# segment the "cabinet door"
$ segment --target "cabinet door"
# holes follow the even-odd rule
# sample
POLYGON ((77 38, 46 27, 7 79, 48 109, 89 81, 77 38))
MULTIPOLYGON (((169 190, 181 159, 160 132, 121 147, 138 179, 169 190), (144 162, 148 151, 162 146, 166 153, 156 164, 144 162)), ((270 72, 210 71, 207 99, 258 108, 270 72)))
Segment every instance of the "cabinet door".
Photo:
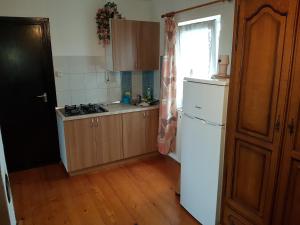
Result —
POLYGON ((299 18, 297 34, 298 33, 296 44, 292 74, 293 74, 291 81, 291 93, 289 101, 287 124, 285 130, 285 137, 283 147, 283 158, 281 164, 281 170, 277 195, 276 208, 274 211, 274 220, 272 224, 277 225, 287 224, 290 225, 299 225, 300 205, 300 91, 299 87, 300 81, 300 37, 299 33, 300 29, 300 20, 299 18))
POLYGON ((123 142, 124 158, 127 158, 143 154, 147 152, 145 145, 145 119, 146 115, 145 112, 135 112, 131 113, 125 114, 123 116, 123 142))
POLYGON ((285 113, 285 101, 287 97, 287 91, 290 67, 290 60, 292 53, 292 42, 294 34, 294 24, 298 0, 236 0, 235 32, 232 74, 230 89, 226 149, 226 173, 225 204, 254 224, 269 224, 272 210, 279 157, 280 153, 280 145, 282 138, 285 113))
POLYGON ((112 20, 112 27, 111 25, 112 33, 112 43, 113 61, 113 65, 114 71, 135 71, 137 68, 137 39, 138 23, 137 21, 123 20, 112 20))
POLYGON ((159 68, 159 52, 160 46, 159 48, 160 38, 160 24, 156 22, 138 22, 139 23, 138 38, 138 44, 137 48, 138 52, 138 69, 141 70, 158 70, 159 68))
POLYGON ((157 109, 153 110, 150 110, 146 112, 146 138, 145 136, 146 142, 146 151, 149 152, 154 152, 158 150, 158 140, 157 142, 158 135, 159 117, 159 110, 157 109))
POLYGON ((96 139, 97 162, 100 164, 111 162, 122 159, 123 158, 122 145, 122 120, 121 115, 114 115, 110 116, 105 116, 97 118, 97 123, 95 139, 96 139))
POLYGON ((65 137, 67 152, 68 157, 70 166, 70 172, 75 171, 94 166, 97 164, 96 156, 95 139, 95 134, 94 129, 95 119, 94 118, 90 119, 82 119, 71 121, 65 121, 65 137))
POLYGON ((229 208, 225 208, 224 211, 224 220, 222 225, 254 225, 254 224, 250 222, 243 218, 239 215, 229 208))

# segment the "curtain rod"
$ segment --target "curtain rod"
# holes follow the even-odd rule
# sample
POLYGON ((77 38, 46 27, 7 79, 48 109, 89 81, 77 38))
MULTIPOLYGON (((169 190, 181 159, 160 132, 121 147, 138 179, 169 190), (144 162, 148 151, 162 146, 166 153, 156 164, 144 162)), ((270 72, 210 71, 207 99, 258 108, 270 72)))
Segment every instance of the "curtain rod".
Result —
POLYGON ((167 13, 162 15, 161 18, 168 17, 172 17, 176 14, 184 12, 198 8, 199 8, 211 5, 218 3, 219 3, 227 1, 231 1, 229 0, 217 0, 210 2, 206 3, 191 7, 176 11, 170 12, 167 13))

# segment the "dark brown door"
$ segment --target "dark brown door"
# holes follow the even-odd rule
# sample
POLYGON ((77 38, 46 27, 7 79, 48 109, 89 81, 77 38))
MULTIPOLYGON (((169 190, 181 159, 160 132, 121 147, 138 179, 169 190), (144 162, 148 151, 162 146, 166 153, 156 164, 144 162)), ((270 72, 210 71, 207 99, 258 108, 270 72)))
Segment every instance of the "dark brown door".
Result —
MULTIPOLYGON (((287 122, 285 130, 285 138, 283 146, 283 159, 281 163, 281 170, 279 182, 279 187, 277 193, 277 197, 276 206, 274 212, 274 219, 272 224, 277 225, 287 224, 288 225, 296 225, 300 224, 299 214, 300 216, 300 87, 299 89, 300 81, 300 35, 298 35, 296 45, 294 57, 294 61, 293 76, 291 80, 291 92, 288 111, 287 122)), ((300 19, 299 21, 297 33, 300 31, 300 19)))
POLYGON ((233 70, 230 91, 226 150, 226 167, 225 210, 231 209, 249 222, 245 222, 241 219, 227 219, 225 213, 223 220, 225 224, 269 224, 272 210, 280 149, 283 131, 283 126, 285 114, 289 72, 296 10, 298 1, 294 0, 237 0, 236 5, 236 14, 233 70))
POLYGON ((31 168, 49 163, 58 161, 59 157, 58 150, 57 134, 55 110, 56 100, 49 29, 48 19, 12 18, 4 17, 0 17, 0 99, 1 105, 0 116, 0 120, 7 163, 9 171, 31 168))

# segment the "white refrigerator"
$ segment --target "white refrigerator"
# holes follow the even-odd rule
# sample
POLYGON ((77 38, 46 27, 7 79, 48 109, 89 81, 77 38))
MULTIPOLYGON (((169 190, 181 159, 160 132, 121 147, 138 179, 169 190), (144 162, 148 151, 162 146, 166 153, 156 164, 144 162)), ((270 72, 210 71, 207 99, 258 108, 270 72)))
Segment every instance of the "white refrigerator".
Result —
POLYGON ((6 164, 2 140, 1 129, 0 132, 0 225, 16 225, 16 219, 14 209, 12 196, 10 187, 8 174, 6 164))
POLYGON ((227 104, 229 80, 205 80, 185 78, 183 92, 183 109, 181 151, 181 197, 180 201, 182 206, 196 219, 203 225, 215 225, 220 223, 220 211, 222 188, 223 165, 227 104))

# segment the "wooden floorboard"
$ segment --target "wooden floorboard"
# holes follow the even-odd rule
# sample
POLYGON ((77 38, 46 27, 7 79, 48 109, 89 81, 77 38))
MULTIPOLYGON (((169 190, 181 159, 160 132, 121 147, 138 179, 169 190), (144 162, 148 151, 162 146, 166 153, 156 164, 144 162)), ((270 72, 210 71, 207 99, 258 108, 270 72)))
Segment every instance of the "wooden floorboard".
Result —
POLYGON ((180 206, 178 197, 174 194, 179 172, 179 165, 171 159, 164 157, 158 156, 150 159, 142 160, 113 168, 74 177, 69 177, 61 165, 52 165, 40 168, 14 173, 10 175, 12 189, 17 219, 23 221, 23 225, 59 225, 63 224, 70 225, 200 225, 197 221, 180 206))

